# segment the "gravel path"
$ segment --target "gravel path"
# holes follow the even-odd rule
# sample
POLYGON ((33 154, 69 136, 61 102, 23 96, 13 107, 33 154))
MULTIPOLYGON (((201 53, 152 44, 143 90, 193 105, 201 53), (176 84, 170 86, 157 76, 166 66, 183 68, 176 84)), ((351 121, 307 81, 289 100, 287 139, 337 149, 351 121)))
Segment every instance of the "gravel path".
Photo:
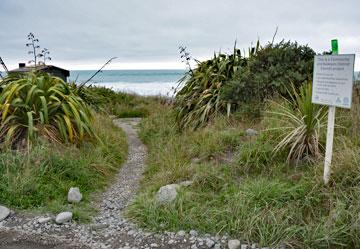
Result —
POLYGON ((114 123, 125 131, 128 137, 129 151, 128 159, 119 172, 114 183, 101 195, 100 202, 96 204, 99 210, 98 216, 94 217, 92 223, 86 225, 73 222, 61 225, 57 225, 52 222, 39 224, 39 219, 43 217, 13 213, 4 221, 0 222, 0 249, 41 249, 45 248, 56 249, 108 249, 163 248, 224 248, 227 241, 227 237, 213 237, 209 235, 198 236, 196 231, 187 232, 181 231, 177 233, 171 232, 167 232, 163 234, 156 234, 143 231, 127 220, 122 216, 122 211, 135 195, 139 188, 139 181, 145 168, 146 148, 138 138, 136 129, 139 119, 133 118, 129 119, 120 119, 114 120, 114 123))

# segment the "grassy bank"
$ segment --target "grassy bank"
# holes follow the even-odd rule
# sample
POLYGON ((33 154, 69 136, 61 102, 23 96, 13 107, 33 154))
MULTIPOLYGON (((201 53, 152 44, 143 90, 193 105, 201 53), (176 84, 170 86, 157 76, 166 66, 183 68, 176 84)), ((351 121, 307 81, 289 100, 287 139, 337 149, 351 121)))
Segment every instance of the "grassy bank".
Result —
POLYGON ((322 159, 314 164, 301 163, 296 166, 286 163, 287 154, 280 153, 273 155, 277 133, 265 131, 271 126, 277 125, 266 119, 255 125, 219 116, 205 128, 194 131, 184 130, 180 132, 176 124, 173 111, 167 107, 143 121, 141 127, 141 137, 149 148, 148 166, 142 185, 142 191, 128 211, 128 216, 146 228, 159 231, 170 230, 174 231, 195 229, 204 233, 221 234, 228 234, 233 237, 259 243, 263 246, 277 246, 282 244, 295 248, 358 248, 360 244, 360 220, 358 215, 360 210, 359 164, 360 156, 359 132, 352 128, 357 122, 356 112, 359 108, 355 105, 352 112, 338 112, 339 120, 344 127, 336 131, 337 135, 334 148, 332 184, 324 186, 322 180, 322 159), (181 188, 179 195, 174 203, 167 205, 157 205, 154 196, 159 187, 167 184, 178 183, 184 180, 194 180, 193 185, 181 188), (257 137, 247 136, 244 131, 250 127, 262 131, 257 137))
POLYGON ((115 173, 125 160, 127 153, 127 145, 125 135, 120 129, 114 126, 108 117, 100 115, 95 115, 94 129, 101 141, 86 141, 79 146, 73 146, 50 143, 46 141, 39 141, 31 150, 17 151, 7 151, 0 154, 0 199, 2 203, 16 209, 22 209, 45 210, 54 212, 54 213, 67 210, 72 210, 74 214, 74 218, 81 221, 86 221, 94 210, 91 202, 95 199, 92 194, 102 190, 109 182, 114 177, 115 173), (83 195, 83 200, 80 204, 67 205, 67 193, 70 187, 78 186, 83 195))

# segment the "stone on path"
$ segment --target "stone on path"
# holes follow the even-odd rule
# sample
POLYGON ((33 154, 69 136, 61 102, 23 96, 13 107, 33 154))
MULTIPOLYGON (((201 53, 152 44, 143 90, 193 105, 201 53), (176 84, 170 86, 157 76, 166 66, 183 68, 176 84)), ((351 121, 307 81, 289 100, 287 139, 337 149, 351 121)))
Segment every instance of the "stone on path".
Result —
POLYGON ((182 230, 178 231, 177 235, 181 237, 184 237, 186 234, 186 232, 182 230))
POLYGON ((10 212, 10 210, 4 206, 1 206, 0 204, 0 221, 4 220, 5 219, 9 216, 10 212))
POLYGON ((198 236, 198 232, 195 230, 190 230, 189 234, 194 237, 198 236))
POLYGON ((208 248, 212 248, 215 244, 215 242, 211 239, 207 238, 206 241, 206 245, 208 248))
POLYGON ((156 199, 158 203, 163 204, 169 203, 175 200, 177 196, 177 190, 179 189, 180 185, 176 184, 169 184, 171 185, 166 185, 161 187, 157 193, 156 195, 156 199))
POLYGON ((82 198, 82 193, 81 195, 80 191, 78 187, 71 187, 68 193, 68 202, 73 203, 78 203, 80 202, 82 198))
POLYGON ((228 248, 231 249, 239 249, 241 244, 240 241, 235 239, 236 240, 229 240, 228 243, 228 248))
POLYGON ((63 213, 59 213, 56 217, 55 222, 58 224, 62 224, 66 222, 71 221, 73 215, 72 212, 61 212, 63 213))
POLYGON ((38 219, 38 223, 41 224, 47 223, 53 219, 50 217, 43 217, 38 219))

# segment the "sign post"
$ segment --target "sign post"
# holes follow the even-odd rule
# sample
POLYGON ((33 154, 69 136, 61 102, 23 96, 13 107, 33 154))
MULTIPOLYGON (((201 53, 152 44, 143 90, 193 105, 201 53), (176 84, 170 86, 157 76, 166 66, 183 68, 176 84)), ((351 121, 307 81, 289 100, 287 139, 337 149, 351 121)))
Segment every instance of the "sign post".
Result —
POLYGON ((334 129, 335 121, 335 113, 336 107, 347 108, 351 108, 352 93, 354 70, 354 65, 355 55, 352 54, 348 55, 338 55, 338 44, 337 40, 332 40, 332 55, 319 55, 315 56, 314 65, 313 91, 312 96, 312 103, 325 105, 329 105, 326 145, 324 168, 324 173, 323 177, 325 185, 329 182, 331 170, 331 165, 333 146, 334 129))

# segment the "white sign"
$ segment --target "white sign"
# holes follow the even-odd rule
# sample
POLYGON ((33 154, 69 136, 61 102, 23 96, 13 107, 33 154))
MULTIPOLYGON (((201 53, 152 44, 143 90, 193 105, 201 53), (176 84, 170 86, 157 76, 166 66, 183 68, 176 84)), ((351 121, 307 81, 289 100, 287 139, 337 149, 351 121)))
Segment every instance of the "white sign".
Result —
POLYGON ((347 108, 351 108, 352 93, 354 73, 354 66, 355 54, 342 54, 340 55, 316 55, 314 62, 313 84, 312 103, 347 108))

